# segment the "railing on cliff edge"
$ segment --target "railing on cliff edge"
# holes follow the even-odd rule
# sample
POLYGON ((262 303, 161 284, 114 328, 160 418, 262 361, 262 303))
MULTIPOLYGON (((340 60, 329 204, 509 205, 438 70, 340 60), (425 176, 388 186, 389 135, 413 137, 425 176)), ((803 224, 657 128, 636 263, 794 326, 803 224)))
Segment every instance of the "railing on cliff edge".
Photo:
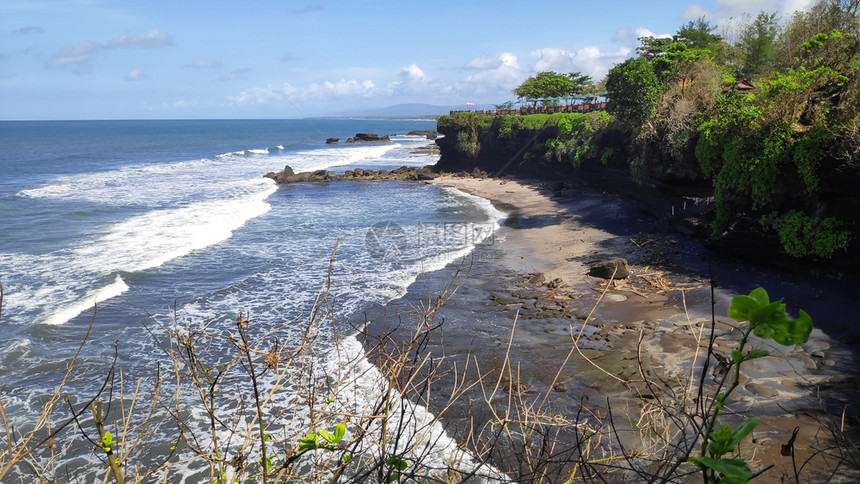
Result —
POLYGON ((451 117, 457 113, 468 112, 484 115, 519 115, 542 114, 567 113, 585 113, 602 110, 605 110, 606 102, 583 104, 557 106, 537 106, 523 107, 516 109, 482 110, 464 110, 450 111, 451 117))

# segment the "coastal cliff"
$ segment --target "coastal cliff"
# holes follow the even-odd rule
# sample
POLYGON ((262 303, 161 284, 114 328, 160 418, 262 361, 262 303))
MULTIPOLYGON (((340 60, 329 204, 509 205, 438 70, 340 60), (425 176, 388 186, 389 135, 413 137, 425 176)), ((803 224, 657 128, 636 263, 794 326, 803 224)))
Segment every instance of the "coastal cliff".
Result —
MULTIPOLYGON (((520 116, 491 116, 465 112, 439 118, 437 130, 445 137, 436 140, 441 156, 435 168, 442 172, 470 172, 476 168, 495 176, 514 176, 551 180, 558 183, 585 182, 640 201, 644 209, 662 220, 662 226, 707 239, 710 246, 725 252, 793 267, 824 264, 837 271, 847 269, 860 270, 860 225, 856 222, 860 207, 860 167, 821 152, 806 172, 788 167, 761 175, 754 173, 732 175, 709 166, 697 157, 698 151, 688 150, 679 161, 659 158, 659 139, 643 144, 636 131, 628 129, 604 113, 520 116), (769 196, 756 200, 733 185, 726 186, 726 176, 741 176, 744 183, 766 187, 769 196), (654 157, 645 162, 639 157, 643 152, 654 157), (814 190, 809 187, 809 179, 814 179, 814 190)), ((815 133, 799 132, 795 142, 801 148, 813 142, 815 133)), ((785 157, 798 156, 793 150, 785 157)))

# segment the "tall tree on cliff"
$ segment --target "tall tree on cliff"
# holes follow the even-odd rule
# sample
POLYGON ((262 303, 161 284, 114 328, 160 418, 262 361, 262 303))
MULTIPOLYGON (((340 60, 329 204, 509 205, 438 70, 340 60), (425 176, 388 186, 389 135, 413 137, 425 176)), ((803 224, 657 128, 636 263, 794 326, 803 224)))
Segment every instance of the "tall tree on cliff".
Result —
POLYGON ((662 85, 649 62, 643 58, 632 58, 613 67, 609 72, 606 79, 606 89, 609 93, 609 97, 606 110, 627 124, 634 127, 639 126, 653 113, 657 102, 663 89, 662 85))
POLYGON ((675 41, 684 43, 688 48, 706 50, 716 54, 720 52, 723 43, 721 36, 714 33, 717 28, 702 16, 694 21, 690 21, 679 28, 674 38, 675 41))
POLYGON ((566 97, 584 92, 591 82, 591 77, 578 72, 566 74, 562 74, 551 71, 546 71, 529 78, 511 92, 517 95, 521 99, 525 99, 536 104, 538 100, 542 99, 566 97))
POLYGON ((742 64, 738 70, 740 75, 748 79, 754 78, 768 71, 774 63, 780 48, 778 42, 781 30, 775 14, 767 14, 761 11, 753 21, 742 31, 740 41, 737 47, 740 53, 742 64))

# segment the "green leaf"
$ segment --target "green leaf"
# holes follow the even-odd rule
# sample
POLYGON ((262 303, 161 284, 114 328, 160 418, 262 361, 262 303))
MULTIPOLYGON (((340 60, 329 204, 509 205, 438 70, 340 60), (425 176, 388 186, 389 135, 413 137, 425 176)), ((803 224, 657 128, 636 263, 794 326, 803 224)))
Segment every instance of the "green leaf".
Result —
POLYGON ((386 462, 387 465, 391 467, 400 471, 404 470, 408 467, 408 463, 404 460, 396 456, 391 456, 386 462))
POLYGON ((727 311, 728 316, 740 322, 749 320, 748 313, 756 308, 761 307, 757 300, 749 296, 737 295, 732 298, 732 302, 727 311))
POLYGON ((340 440, 335 440, 335 436, 329 433, 325 430, 321 430, 318 432, 321 437, 330 443, 336 443, 340 440))
POLYGON ((732 437, 732 429, 727 425, 722 425, 715 433, 711 433, 709 437, 710 441, 707 448, 710 455, 716 457, 720 457, 733 449, 733 445, 731 445, 732 437))
POLYGON ((761 418, 756 416, 751 418, 747 420, 742 424, 732 433, 731 438, 731 447, 733 448, 739 444, 746 436, 750 434, 755 427, 761 422, 761 418))
POLYGON ((694 459, 694 461, 719 473, 725 477, 719 482, 729 484, 743 484, 747 483, 752 474, 746 462, 740 459, 715 459, 710 457, 704 456, 698 459, 694 459))
POLYGON ((270 434, 263 434, 263 440, 265 441, 269 441, 273 440, 273 436, 270 434))
POLYGON ((301 440, 299 446, 298 451, 301 452, 317 449, 319 446, 318 436, 317 433, 309 433, 305 438, 301 440))
POLYGON ((353 455, 349 453, 344 453, 341 458, 344 464, 347 464, 353 460, 353 455))
POLYGON ((759 287, 750 292, 749 296, 757 301, 761 305, 766 305, 770 304, 768 293, 763 288, 759 287))
POLYGON ((749 360, 768 356, 769 355, 769 351, 763 350, 758 350, 754 351, 750 351, 747 355, 745 360, 749 360))
POLYGON ((736 349, 731 351, 731 357, 732 361, 736 363, 740 363, 744 360, 744 356, 741 350, 736 349))
MULTIPOLYGON (((765 290, 760 287, 751 292, 749 296, 739 295, 732 298, 732 303, 727 312, 729 316, 738 321, 749 321, 755 335, 759 337, 772 340, 780 344, 789 346, 806 342, 812 330, 812 320, 806 312, 801 310, 799 319, 789 319, 785 312, 785 304, 780 301, 771 302, 765 290)), ((750 359, 760 357, 761 352, 751 352, 746 359, 750 359)), ((737 361, 733 353, 733 360, 737 361)))
POLYGON ((344 422, 340 422, 335 428, 334 435, 335 439, 334 443, 338 443, 345 435, 346 427, 344 422))
POLYGON ((116 443, 113 439, 111 432, 107 431, 102 437, 101 448, 106 452, 111 452, 111 446, 116 443))
POLYGON ((786 316, 784 312, 780 314, 774 315, 765 320, 761 320, 754 330, 754 334, 759 337, 771 339, 780 344, 787 346, 805 343, 811 333, 813 324, 812 319, 805 311, 801 310, 799 319, 791 319, 786 316))

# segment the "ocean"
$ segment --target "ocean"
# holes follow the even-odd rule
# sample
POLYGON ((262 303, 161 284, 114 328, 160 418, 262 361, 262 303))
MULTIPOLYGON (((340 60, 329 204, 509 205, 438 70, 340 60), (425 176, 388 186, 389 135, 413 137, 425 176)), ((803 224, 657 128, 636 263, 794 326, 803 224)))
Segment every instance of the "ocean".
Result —
MULTIPOLYGON (((333 327, 321 334, 323 348, 334 332, 349 337, 362 311, 403 295, 418 276, 456 262, 489 237, 504 216, 485 200, 449 188, 418 182, 343 182, 278 186, 262 175, 289 166, 296 172, 324 169, 340 172, 353 168, 382 169, 433 164, 437 157, 419 152, 432 141, 404 134, 411 130, 434 129, 435 122, 423 120, 306 120, 106 121, 0 122, 0 281, 4 289, 0 329, 0 396, 9 422, 23 429, 58 382, 92 322, 93 332, 78 359, 91 377, 72 381, 67 388, 74 401, 86 401, 102 384, 115 350, 127 381, 149 376, 164 359, 149 331, 172 317, 216 331, 234 329, 237 314, 249 315, 256 329, 281 328, 276 335, 285 346, 298 341, 303 326, 288 323, 306 318, 328 273, 330 260, 336 248, 329 301, 338 316, 333 327), (358 132, 392 133, 391 142, 325 145, 326 137, 347 138, 358 132)), ((90 456, 72 456, 61 462, 78 472, 99 461, 90 456)))

